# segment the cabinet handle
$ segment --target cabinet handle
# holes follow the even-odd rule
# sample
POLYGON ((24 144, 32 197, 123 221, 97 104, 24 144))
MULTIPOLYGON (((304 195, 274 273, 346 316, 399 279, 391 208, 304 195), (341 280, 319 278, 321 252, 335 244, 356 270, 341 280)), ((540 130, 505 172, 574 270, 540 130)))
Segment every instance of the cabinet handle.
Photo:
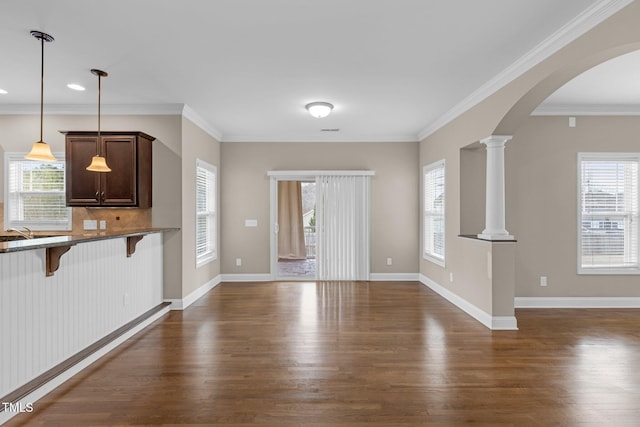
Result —
POLYGON ((104 198, 105 194, 103 191, 101 194, 101 200, 104 201, 104 198))
POLYGON ((100 198, 99 197, 99 192, 96 192, 95 195, 96 199, 100 198))

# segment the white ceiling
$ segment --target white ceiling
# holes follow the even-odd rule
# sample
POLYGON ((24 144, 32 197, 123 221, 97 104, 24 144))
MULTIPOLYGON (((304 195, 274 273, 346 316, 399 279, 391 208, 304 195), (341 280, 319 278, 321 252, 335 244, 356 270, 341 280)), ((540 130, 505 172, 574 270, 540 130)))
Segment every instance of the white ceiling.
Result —
POLYGON ((0 87, 9 93, 0 96, 0 113, 39 112, 40 42, 29 34, 30 29, 50 33, 56 41, 45 44, 45 113, 70 112, 93 114, 97 109, 97 78, 88 71, 96 67, 110 73, 102 82, 102 111, 170 112, 182 105, 222 141, 304 141, 325 140, 348 141, 415 141, 477 102, 550 53, 630 2, 627 0, 179 0, 0 0, 0 87), (304 109, 305 103, 323 100, 335 104, 334 114, 324 119, 314 119, 304 109), (87 86, 85 93, 69 90, 65 84, 73 82, 87 86), (340 128, 339 132, 320 132, 321 128, 340 128))
POLYGON ((640 51, 635 51, 612 59, 594 67, 573 79, 560 88, 543 102, 533 114, 567 114, 578 115, 601 114, 640 114, 640 51))

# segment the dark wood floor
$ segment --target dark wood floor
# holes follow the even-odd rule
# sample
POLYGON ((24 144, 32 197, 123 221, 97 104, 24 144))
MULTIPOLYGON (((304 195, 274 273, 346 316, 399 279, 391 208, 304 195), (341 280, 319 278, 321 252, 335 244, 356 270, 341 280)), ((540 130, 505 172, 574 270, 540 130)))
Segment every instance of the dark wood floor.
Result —
POLYGON ((466 424, 504 426, 640 426, 640 310, 529 309, 516 311, 520 330, 491 332, 419 283, 316 283, 288 282, 283 283, 221 284, 184 312, 172 312, 33 405, 33 414, 22 414, 11 420, 7 426, 187 425, 264 426, 453 426, 466 424))

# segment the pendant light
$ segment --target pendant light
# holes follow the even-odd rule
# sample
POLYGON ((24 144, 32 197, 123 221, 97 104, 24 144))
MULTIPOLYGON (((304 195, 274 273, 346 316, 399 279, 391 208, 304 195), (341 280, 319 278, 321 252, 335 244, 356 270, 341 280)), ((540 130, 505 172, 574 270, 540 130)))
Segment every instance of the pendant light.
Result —
POLYGON ((31 31, 32 36, 41 41, 41 87, 40 110, 40 138, 38 142, 33 143, 31 150, 24 158, 29 160, 33 160, 47 162, 54 162, 58 160, 53 155, 51 151, 51 147, 43 141, 43 104, 44 82, 44 42, 51 42, 55 40, 51 35, 38 31, 31 31))
POLYGON ((91 164, 85 169, 89 171, 100 172, 111 172, 111 170, 106 163, 106 159, 101 154, 101 148, 102 146, 100 136, 101 136, 100 132, 101 106, 101 78, 109 75, 105 72, 97 69, 91 69, 91 73, 98 76, 98 122, 97 145, 97 155, 93 156, 91 164))

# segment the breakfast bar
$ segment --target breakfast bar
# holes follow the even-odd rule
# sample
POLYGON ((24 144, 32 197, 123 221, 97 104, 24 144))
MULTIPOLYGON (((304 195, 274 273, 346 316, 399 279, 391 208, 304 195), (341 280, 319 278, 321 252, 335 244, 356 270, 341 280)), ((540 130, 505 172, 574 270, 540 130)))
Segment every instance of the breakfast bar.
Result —
POLYGON ((158 314, 167 304, 163 302, 163 235, 178 230, 171 228, 141 228, 127 230, 41 237, 15 240, 15 235, 0 235, 0 261, 0 326, 2 330, 0 352, 0 396, 6 401, 15 401, 73 365, 111 340, 111 335, 151 313, 158 314))

